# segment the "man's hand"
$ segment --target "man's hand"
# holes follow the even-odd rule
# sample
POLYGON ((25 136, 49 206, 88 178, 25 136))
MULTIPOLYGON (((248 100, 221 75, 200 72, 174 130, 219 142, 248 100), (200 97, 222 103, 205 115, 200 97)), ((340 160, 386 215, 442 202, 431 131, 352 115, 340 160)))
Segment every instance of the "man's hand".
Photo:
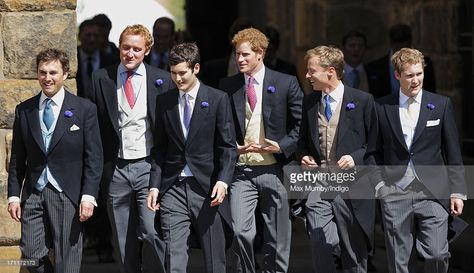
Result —
POLYGON ((250 144, 242 145, 244 146, 240 145, 237 144, 237 151, 238 155, 245 154, 249 152, 250 152, 249 149, 251 145, 250 144))
POLYGON ((336 165, 343 170, 348 170, 354 168, 355 164, 353 159, 352 156, 348 155, 344 155, 337 161, 336 165))
POLYGON ((13 219, 18 222, 20 221, 21 217, 21 209, 20 202, 10 202, 8 205, 8 211, 12 219, 13 219))
POLYGON ((304 168, 308 168, 311 169, 318 167, 318 165, 312 156, 306 155, 308 156, 303 156, 301 160, 301 164, 304 168))
POLYGON ((216 183, 212 191, 211 198, 213 198, 213 200, 211 202, 211 207, 216 206, 221 204, 226 196, 227 192, 227 191, 224 186, 220 183, 216 183))
POLYGON ((157 201, 158 195, 158 191, 156 190, 150 190, 147 197, 147 206, 150 210, 155 211, 159 210, 160 206, 160 205, 157 201))
POLYGON ((450 201, 450 210, 452 215, 457 216, 461 215, 462 213, 463 208, 464 204, 463 205, 463 200, 459 198, 451 198, 450 201))
POLYGON ((80 204, 79 213, 79 219, 82 223, 83 222, 89 219, 93 214, 94 208, 94 204, 90 202, 86 201, 82 201, 80 204))
POLYGON ((261 145, 261 148, 262 152, 274 153, 278 153, 280 152, 280 148, 279 144, 275 141, 265 138, 265 144, 261 145))

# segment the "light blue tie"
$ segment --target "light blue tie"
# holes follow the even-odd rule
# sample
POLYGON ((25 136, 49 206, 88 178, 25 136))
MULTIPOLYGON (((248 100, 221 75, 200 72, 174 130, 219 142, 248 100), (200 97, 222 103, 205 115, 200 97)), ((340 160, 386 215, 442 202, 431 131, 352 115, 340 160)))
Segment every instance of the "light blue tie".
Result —
POLYGON ((52 124, 53 124, 54 119, 54 115, 52 110, 51 103, 52 102, 50 98, 46 98, 48 99, 45 99, 45 107, 43 113, 43 115, 42 119, 48 131, 50 129, 52 124))
POLYGON ((183 115, 183 122, 186 129, 187 130, 189 130, 189 128, 192 112, 190 103, 189 99, 190 95, 188 94, 184 94, 183 96, 185 100, 183 115))
POLYGON ((332 113, 330 105, 330 97, 329 95, 325 95, 324 97, 325 103, 325 115, 327 119, 328 122, 332 116, 332 113))

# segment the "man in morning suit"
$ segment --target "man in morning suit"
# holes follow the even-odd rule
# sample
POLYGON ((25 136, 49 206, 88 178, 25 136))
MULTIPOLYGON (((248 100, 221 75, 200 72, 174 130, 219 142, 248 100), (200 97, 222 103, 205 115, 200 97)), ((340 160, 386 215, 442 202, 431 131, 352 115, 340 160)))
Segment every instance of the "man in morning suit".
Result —
POLYGON ((97 105, 100 128, 100 133, 104 148, 104 167, 101 184, 108 197, 107 203, 117 255, 120 264, 121 272, 133 273, 138 272, 150 272, 163 271, 164 255, 164 246, 155 229, 155 213, 149 210, 146 204, 151 170, 154 163, 153 137, 155 125, 155 113, 156 97, 161 93, 169 89, 172 84, 168 73, 143 63, 143 59, 149 52, 152 45, 152 37, 148 30, 143 25, 132 25, 125 28, 119 38, 120 64, 101 69, 93 73, 92 80, 92 92, 87 96, 97 105))
MULTIPOLYGON (((344 58, 342 51, 334 47, 324 46, 319 46, 307 51, 305 58, 307 65, 306 77, 310 82, 315 92, 304 98, 302 120, 297 154, 302 166, 308 168, 319 168, 328 173, 358 172, 354 176, 337 184, 349 188, 347 192, 335 192, 327 195, 318 190, 311 191, 306 202, 306 209, 307 229, 311 240, 314 268, 315 272, 329 273, 336 272, 337 265, 334 260, 340 261, 340 265, 345 272, 367 272, 367 258, 368 252, 373 246, 373 240, 375 203, 373 199, 374 192, 367 194, 368 199, 358 193, 370 188, 368 171, 364 177, 365 154, 370 131, 375 121, 375 114, 373 97, 369 94, 360 90, 344 85, 341 80, 343 76, 344 58)), ((321 185, 326 186, 322 181, 321 185)))
POLYGON ((403 48, 393 55, 392 62, 395 69, 395 77, 400 81, 400 88, 398 93, 381 98, 376 106, 378 121, 378 130, 375 145, 370 147, 376 147, 376 160, 380 167, 382 176, 377 178, 376 192, 380 200, 385 232, 385 240, 387 252, 389 272, 396 273, 416 272, 416 256, 424 257, 424 272, 447 272, 450 254, 448 250, 448 235, 454 235, 448 228, 461 219, 454 217, 462 214, 463 202, 466 198, 466 188, 458 135, 451 102, 449 98, 431 93, 423 89, 425 60, 422 53, 415 49, 403 48))
POLYGON ((220 89, 226 91, 230 98, 237 140, 238 158, 230 191, 230 200, 233 229, 235 233, 233 251, 237 254, 242 272, 255 272, 255 266, 253 244, 256 234, 255 211, 258 203, 263 221, 264 228, 262 252, 263 256, 262 272, 287 272, 288 267, 291 237, 291 228, 287 192, 283 184, 283 165, 289 162, 296 149, 301 117, 301 105, 303 94, 295 77, 274 71, 264 66, 263 60, 268 44, 268 38, 256 28, 247 28, 237 33, 232 40, 240 73, 220 80, 220 89))
POLYGON ((65 52, 55 49, 46 49, 38 54, 36 59, 38 80, 43 92, 17 105, 13 129, 12 148, 8 180, 8 211, 13 219, 21 222, 21 234, 20 247, 23 259, 33 259, 38 264, 28 268, 30 272, 80 272, 83 242, 82 233, 82 223, 92 216, 98 193, 102 164, 102 153, 96 107, 87 100, 75 96, 66 91, 63 84, 69 74, 69 61, 65 52), (54 249, 54 267, 48 256, 49 247, 54 249))
POLYGON ((236 157, 235 135, 229 99, 226 94, 201 83, 197 78, 200 68, 198 47, 193 43, 184 43, 173 46, 169 55, 171 76, 177 87, 160 96, 157 102, 156 140, 158 151, 158 176, 153 176, 150 182, 150 190, 148 198, 148 207, 154 211, 159 209, 164 240, 167 245, 166 273, 187 272, 188 253, 191 230, 193 230, 204 253, 205 272, 221 273, 226 271, 225 234, 225 225, 231 225, 230 212, 227 192, 232 180, 236 157))

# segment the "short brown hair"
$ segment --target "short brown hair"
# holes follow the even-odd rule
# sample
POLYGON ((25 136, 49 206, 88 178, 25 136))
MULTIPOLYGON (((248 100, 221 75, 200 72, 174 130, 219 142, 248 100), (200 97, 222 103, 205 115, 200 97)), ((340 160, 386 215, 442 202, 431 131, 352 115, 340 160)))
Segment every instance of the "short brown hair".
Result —
POLYGON ((119 48, 124 38, 127 35, 138 35, 142 36, 145 40, 146 51, 150 50, 153 44, 153 40, 152 36, 147 28, 143 25, 139 24, 134 24, 136 25, 130 25, 125 28, 120 35, 119 42, 119 48))
POLYGON ((250 27, 252 28, 247 28, 240 31, 235 34, 232 40, 232 43, 235 48, 237 45, 248 41, 251 47, 252 51, 256 52, 262 49, 264 54, 265 52, 268 47, 269 42, 267 36, 266 38, 265 34, 255 28, 250 27))
POLYGON ((419 51, 417 49, 409 48, 402 48, 393 54, 391 60, 393 66, 395 71, 399 73, 401 73, 405 64, 414 64, 421 63, 423 68, 424 66, 425 68, 425 63, 423 54, 419 51))
POLYGON ((58 49, 53 48, 49 48, 42 51, 37 55, 36 60, 36 65, 38 69, 38 67, 40 62, 57 61, 61 63, 64 74, 69 72, 69 60, 67 55, 66 52, 58 49))
POLYGON ((181 44, 174 45, 171 49, 169 55, 169 62, 170 66, 174 66, 184 62, 188 63, 189 68, 193 69, 196 64, 200 62, 200 56, 198 46, 194 43, 179 43, 181 44))
POLYGON ((318 57, 319 59, 318 63, 321 67, 325 68, 334 67, 337 73, 338 79, 342 79, 343 75, 344 63, 344 56, 342 51, 338 48, 334 46, 330 45, 331 46, 318 46, 312 49, 307 50, 304 60, 307 61, 312 57, 318 57))

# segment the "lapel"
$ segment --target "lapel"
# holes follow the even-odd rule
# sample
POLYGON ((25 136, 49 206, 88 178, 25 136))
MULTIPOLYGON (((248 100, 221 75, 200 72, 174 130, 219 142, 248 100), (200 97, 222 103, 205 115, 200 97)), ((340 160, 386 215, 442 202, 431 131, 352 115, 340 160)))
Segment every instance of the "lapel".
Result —
POLYGON ((119 134, 118 117, 118 108, 117 85, 117 71, 118 65, 107 67, 106 71, 108 77, 103 78, 103 80, 99 82, 101 88, 100 89, 102 92, 102 99, 108 111, 109 117, 117 135, 119 134))
POLYGON ((45 147, 42 135, 39 116, 39 100, 41 95, 41 91, 32 102, 31 106, 26 113, 26 115, 31 132, 34 139, 38 145, 44 153, 45 154, 47 153, 45 147))
POLYGON ((155 118, 156 114, 155 113, 156 99, 158 92, 158 88, 154 81, 158 80, 156 78, 155 80, 156 74, 154 75, 151 71, 151 70, 147 64, 145 64, 147 81, 147 87, 146 85, 147 95, 147 114, 150 120, 152 128, 154 128, 155 124, 155 118))
POLYGON ((412 141, 412 146, 420 136, 426 126, 427 120, 430 118, 431 114, 431 110, 427 108, 428 103, 432 103, 430 93, 423 91, 422 96, 422 100, 421 102, 419 116, 417 124, 415 130, 415 134, 412 141))
POLYGON ((211 107, 209 100, 208 91, 207 87, 206 87, 201 83, 200 87, 198 91, 192 115, 188 134, 186 144, 188 146, 196 136, 198 132, 202 127, 207 116, 209 112, 209 107, 211 107), (201 107, 201 103, 205 102, 209 103, 207 107, 201 107))
MULTIPOLYGON (((165 106, 167 110, 166 109, 166 114, 168 118, 171 129, 175 131, 177 136, 179 136, 179 138, 180 142, 184 144, 185 142, 184 135, 182 130, 180 117, 179 114, 179 90, 177 89, 173 89, 175 90, 168 91, 167 95, 163 97, 163 105, 165 106), (168 105, 172 105, 172 107, 166 107, 167 106, 168 105)), ((164 123, 163 126, 165 125, 164 123)))
POLYGON ((385 111, 391 127, 395 136, 404 148, 408 151, 408 148, 404 139, 401 124, 399 110, 399 97, 398 93, 397 93, 390 96, 390 99, 388 103, 384 105, 385 111))
POLYGON ((245 137, 245 114, 246 110, 245 109, 246 105, 245 92, 246 92, 244 75, 241 72, 239 75, 239 80, 235 83, 241 87, 237 91, 232 94, 232 98, 235 108, 236 114, 238 121, 239 127, 241 131, 241 135, 245 137))
POLYGON ((321 156, 321 152, 319 140, 319 129, 318 131, 319 125, 318 113, 319 111, 319 101, 321 100, 322 94, 319 90, 317 94, 312 96, 312 100, 308 103, 311 105, 309 109, 307 115, 308 119, 308 125, 310 133, 310 137, 317 152, 320 158, 321 156))
POLYGON ((354 121, 351 120, 350 115, 349 116, 346 109, 346 105, 351 102, 355 104, 356 108, 358 103, 354 101, 353 95, 352 91, 348 88, 344 87, 343 99, 341 103, 340 111, 340 115, 337 130, 337 143, 336 150, 338 146, 339 147, 342 147, 343 143, 340 142, 343 138, 348 129, 349 125, 350 127, 354 121))
POLYGON ((50 145, 49 146, 49 151, 52 151, 61 138, 68 129, 69 129, 73 122, 70 120, 74 119, 74 115, 70 118, 66 118, 64 114, 65 110, 69 110, 74 113, 74 108, 71 100, 73 95, 70 94, 69 91, 65 90, 65 95, 63 103, 60 111, 57 118, 56 126, 54 130, 50 145))
POLYGON ((273 71, 265 67, 264 66, 265 72, 265 74, 262 87, 262 112, 263 116, 264 128, 266 129, 271 114, 273 102, 273 97, 277 94, 267 92, 268 88, 273 85, 274 85, 274 82, 273 71))

